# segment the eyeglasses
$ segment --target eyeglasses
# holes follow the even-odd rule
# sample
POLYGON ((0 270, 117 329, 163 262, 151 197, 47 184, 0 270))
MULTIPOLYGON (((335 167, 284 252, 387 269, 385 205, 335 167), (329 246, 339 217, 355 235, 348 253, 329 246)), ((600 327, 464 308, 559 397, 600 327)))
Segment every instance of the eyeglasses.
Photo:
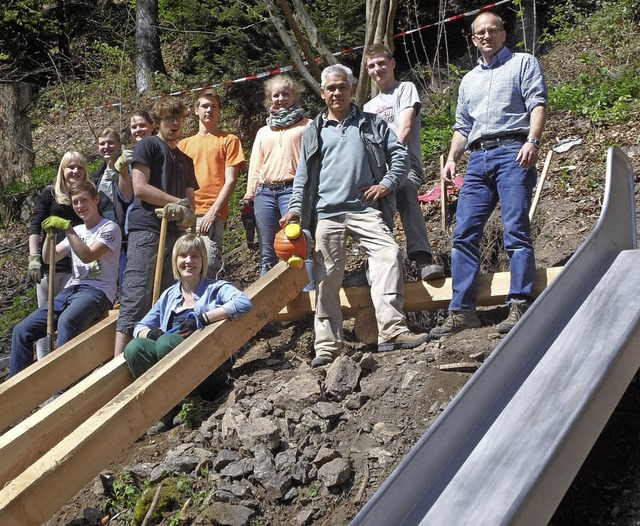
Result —
POLYGON ((167 124, 171 124, 175 122, 176 121, 180 122, 184 122, 185 121, 185 117, 180 115, 176 116, 168 115, 170 116, 165 116, 160 118, 160 121, 167 124))
POLYGON ((488 28, 486 29, 478 30, 473 33, 473 36, 477 38, 483 38, 486 33, 488 33, 490 37, 492 37, 499 33, 503 31, 502 29, 492 28, 488 28))

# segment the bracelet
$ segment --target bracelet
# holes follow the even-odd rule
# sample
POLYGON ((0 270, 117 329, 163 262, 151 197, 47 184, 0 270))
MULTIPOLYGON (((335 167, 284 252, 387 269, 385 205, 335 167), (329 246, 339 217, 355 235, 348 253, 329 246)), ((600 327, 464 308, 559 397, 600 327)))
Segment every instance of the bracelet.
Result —
POLYGON ((453 159, 447 159, 446 163, 445 164, 449 162, 453 162, 455 163, 457 162, 453 159))
POLYGON ((203 326, 206 326, 210 324, 211 323, 208 317, 206 312, 200 314, 200 321, 202 322, 203 326))

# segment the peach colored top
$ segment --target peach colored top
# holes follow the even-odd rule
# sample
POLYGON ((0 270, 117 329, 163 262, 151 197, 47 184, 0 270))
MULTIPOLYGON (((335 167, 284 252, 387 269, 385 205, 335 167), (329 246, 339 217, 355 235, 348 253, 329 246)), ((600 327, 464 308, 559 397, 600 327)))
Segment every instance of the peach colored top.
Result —
POLYGON ((304 118, 293 125, 283 129, 273 130, 268 126, 260 128, 254 141, 249 164, 249 170, 246 194, 252 198, 259 183, 271 183, 289 181, 294 179, 300 154, 302 141, 302 135, 311 120, 304 118))

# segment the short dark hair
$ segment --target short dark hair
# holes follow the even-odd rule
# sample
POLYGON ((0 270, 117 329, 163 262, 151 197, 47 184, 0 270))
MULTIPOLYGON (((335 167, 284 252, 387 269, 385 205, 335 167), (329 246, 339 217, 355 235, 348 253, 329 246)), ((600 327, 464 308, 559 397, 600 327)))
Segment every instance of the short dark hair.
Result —
POLYGON ((152 116, 154 121, 160 122, 164 117, 182 118, 186 117, 188 113, 188 110, 184 103, 174 97, 168 96, 163 96, 155 103, 151 111, 152 116))
POLYGON ((73 183, 69 189, 69 197, 71 198, 75 195, 83 191, 88 192, 92 199, 99 195, 96 187, 94 183, 88 180, 84 179, 73 183))
POLYGON ((144 110, 138 110, 131 114, 130 118, 137 117, 141 117, 146 120, 149 124, 153 125, 154 124, 154 120, 153 118, 148 111, 144 110))

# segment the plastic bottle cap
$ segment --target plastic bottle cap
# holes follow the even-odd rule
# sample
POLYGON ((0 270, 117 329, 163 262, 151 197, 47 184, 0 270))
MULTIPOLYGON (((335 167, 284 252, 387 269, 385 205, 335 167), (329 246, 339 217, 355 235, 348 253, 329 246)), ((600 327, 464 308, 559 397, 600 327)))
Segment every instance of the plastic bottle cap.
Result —
POLYGON ((304 266, 304 260, 302 257, 298 256, 292 256, 288 259, 287 264, 292 268, 300 268, 304 266))
POLYGON ((284 232, 286 237, 289 239, 297 239, 301 234, 302 230, 299 224, 297 223, 289 223, 289 224, 285 226, 284 232))

